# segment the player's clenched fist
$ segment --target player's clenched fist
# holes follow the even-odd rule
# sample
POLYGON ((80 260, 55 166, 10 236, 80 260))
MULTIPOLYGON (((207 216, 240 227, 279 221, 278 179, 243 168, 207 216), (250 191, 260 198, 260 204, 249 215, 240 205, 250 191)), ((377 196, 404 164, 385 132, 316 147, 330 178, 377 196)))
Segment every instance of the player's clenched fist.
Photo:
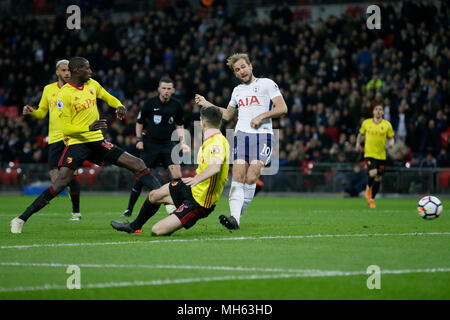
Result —
POLYGON ((127 109, 123 106, 119 106, 116 111, 117 118, 120 120, 121 120, 125 117, 127 113, 127 109))
POLYGON ((33 108, 32 106, 26 105, 25 107, 24 105, 23 112, 24 115, 28 115, 32 113, 34 109, 33 108))
POLYGON ((198 94, 196 94, 195 97, 195 103, 203 107, 206 106, 207 106, 207 100, 202 96, 198 94))

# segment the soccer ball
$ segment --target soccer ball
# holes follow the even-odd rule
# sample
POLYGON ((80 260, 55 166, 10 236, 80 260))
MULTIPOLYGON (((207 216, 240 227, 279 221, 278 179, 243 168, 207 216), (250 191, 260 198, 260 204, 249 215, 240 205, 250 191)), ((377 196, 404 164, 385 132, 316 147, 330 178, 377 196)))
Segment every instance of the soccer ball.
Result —
POLYGON ((436 197, 434 196, 426 196, 422 198, 421 198, 418 204, 417 210, 419 215, 423 218, 429 220, 437 218, 441 215, 443 208, 442 202, 436 197))

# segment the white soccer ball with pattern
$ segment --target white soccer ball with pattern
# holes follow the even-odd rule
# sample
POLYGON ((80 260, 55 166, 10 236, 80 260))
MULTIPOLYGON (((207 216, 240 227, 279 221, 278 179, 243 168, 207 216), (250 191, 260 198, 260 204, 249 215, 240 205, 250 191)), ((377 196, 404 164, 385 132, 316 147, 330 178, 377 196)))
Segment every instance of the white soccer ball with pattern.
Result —
POLYGON ((433 219, 437 218, 441 215, 443 208, 442 202, 436 197, 434 196, 426 196, 422 198, 419 201, 417 209, 418 213, 422 218, 427 219, 433 219))

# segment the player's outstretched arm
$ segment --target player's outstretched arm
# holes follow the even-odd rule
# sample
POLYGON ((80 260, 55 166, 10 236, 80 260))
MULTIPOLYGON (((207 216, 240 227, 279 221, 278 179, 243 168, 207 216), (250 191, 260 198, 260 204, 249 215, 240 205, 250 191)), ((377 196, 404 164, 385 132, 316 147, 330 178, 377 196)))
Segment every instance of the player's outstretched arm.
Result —
MULTIPOLYGON (((229 105, 226 109, 219 107, 222 113, 222 118, 224 121, 228 121, 232 120, 236 112, 236 108, 233 107, 229 105)), ((208 101, 202 96, 196 93, 195 98, 195 103, 203 107, 211 106, 215 106, 215 105, 208 101)))
POLYGON ((127 110, 119 100, 104 89, 98 82, 94 81, 94 83, 96 86, 97 94, 97 98, 98 98, 106 102, 110 107, 115 108, 117 109, 116 114, 118 119, 121 120, 126 116, 127 112, 127 110))
POLYGON ((48 97, 49 92, 46 85, 43 91, 41 99, 39 103, 39 105, 38 109, 34 109, 32 106, 28 105, 24 106, 23 110, 23 114, 26 115, 32 115, 34 118, 41 119, 45 118, 49 112, 48 97))
POLYGON ((195 94, 195 98, 194 99, 196 104, 197 104, 202 107, 215 106, 212 103, 205 99, 205 97, 198 94, 195 94))
POLYGON ((33 107, 29 105, 25 105, 23 109, 23 115, 30 115, 34 117, 34 118, 41 119, 45 118, 47 115, 49 110, 47 100, 45 99, 41 99, 41 103, 39 105, 38 109, 34 109, 33 107))

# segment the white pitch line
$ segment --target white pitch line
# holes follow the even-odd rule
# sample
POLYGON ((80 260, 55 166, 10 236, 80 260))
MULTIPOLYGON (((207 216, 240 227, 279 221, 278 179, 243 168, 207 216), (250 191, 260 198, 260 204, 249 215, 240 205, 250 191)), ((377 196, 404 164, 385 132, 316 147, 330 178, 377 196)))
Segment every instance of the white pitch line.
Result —
MULTIPOLYGON (((64 213, 50 212, 46 212, 41 214, 40 213, 39 217, 54 216, 58 216, 63 218, 68 217, 70 217, 71 213, 64 213)), ((17 213, 10 213, 12 214, 4 213, 0 213, 0 217, 16 217, 18 216, 17 213)), ((119 216, 120 214, 120 212, 102 212, 102 215, 114 215, 119 216)), ((92 215, 88 214, 82 215, 88 217, 92 215)))
MULTIPOLYGON (((104 288, 123 287, 148 286, 154 286, 178 284, 206 282, 223 281, 250 280, 280 279, 285 278, 297 278, 320 277, 340 277, 366 275, 367 271, 322 271, 318 270, 310 273, 306 272, 302 273, 263 275, 258 274, 242 276, 227 276, 213 277, 193 278, 167 279, 144 281, 118 282, 99 283, 81 284, 82 289, 104 288)), ((6 287, 0 287, 0 292, 13 292, 36 291, 61 290, 67 290, 66 286, 51 284, 45 284, 41 286, 15 287, 8 288, 6 287)), ((450 268, 433 268, 431 269, 426 269, 386 270, 381 272, 381 274, 392 274, 425 273, 450 272, 450 268)))
POLYGON ((174 239, 141 241, 106 242, 80 243, 64 243, 42 244, 7 245, 0 246, 0 249, 22 249, 46 247, 67 247, 90 246, 122 245, 133 244, 147 244, 166 243, 189 242, 212 241, 227 241, 250 240, 264 240, 287 239, 297 239, 320 238, 333 238, 356 237, 380 237, 403 236, 427 236, 446 235, 450 235, 450 232, 429 232, 427 233, 385 233, 363 234, 324 234, 302 235, 269 236, 263 236, 255 237, 251 236, 247 237, 235 237, 213 238, 174 239))
MULTIPOLYGON (((293 269, 271 268, 241 267, 243 266, 203 266, 181 265, 140 265, 132 264, 128 265, 110 264, 84 264, 76 263, 77 266, 85 268, 129 268, 136 269, 140 268, 147 269, 176 269, 199 270, 229 271, 258 272, 268 272, 291 273, 317 272, 321 270, 311 269, 293 269)), ((67 267, 74 264, 62 263, 57 263, 53 262, 49 263, 34 263, 12 262, 0 262, 0 266, 25 267, 53 267, 57 268, 62 267, 67 267)))

